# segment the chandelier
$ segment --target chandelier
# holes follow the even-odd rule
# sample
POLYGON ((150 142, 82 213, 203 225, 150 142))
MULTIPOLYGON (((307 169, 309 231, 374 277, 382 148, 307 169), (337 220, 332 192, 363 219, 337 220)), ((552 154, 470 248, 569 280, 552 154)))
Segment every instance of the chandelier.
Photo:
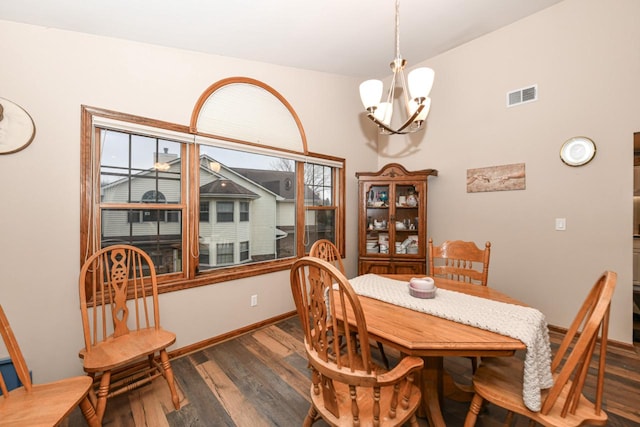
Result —
POLYGON ((367 117, 375 123, 382 134, 403 134, 416 132, 422 129, 430 108, 431 100, 428 96, 431 90, 434 79, 434 72, 431 68, 423 67, 412 70, 408 75, 408 90, 404 72, 406 60, 401 57, 399 45, 399 0, 396 0, 395 19, 395 59, 389 64, 393 73, 390 87, 387 93, 386 101, 382 102, 383 85, 382 81, 373 79, 365 81, 360 85, 360 96, 367 113, 367 117), (396 129, 391 128, 391 120, 393 112, 393 104, 397 79, 401 84, 405 110, 408 118, 401 126, 396 129))

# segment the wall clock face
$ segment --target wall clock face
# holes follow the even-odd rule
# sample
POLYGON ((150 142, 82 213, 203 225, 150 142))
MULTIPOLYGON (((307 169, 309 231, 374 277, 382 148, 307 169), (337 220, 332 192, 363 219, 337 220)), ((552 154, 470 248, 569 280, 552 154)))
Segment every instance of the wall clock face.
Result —
POLYGON ((0 154, 10 154, 22 150, 31 143, 35 135, 35 125, 30 115, 22 108, 18 105, 7 99, 0 97, 0 154))
POLYGON ((586 164, 594 158, 596 151, 595 143, 591 139, 584 137, 575 137, 566 141, 562 146, 560 152, 561 161, 570 166, 581 166, 586 164))

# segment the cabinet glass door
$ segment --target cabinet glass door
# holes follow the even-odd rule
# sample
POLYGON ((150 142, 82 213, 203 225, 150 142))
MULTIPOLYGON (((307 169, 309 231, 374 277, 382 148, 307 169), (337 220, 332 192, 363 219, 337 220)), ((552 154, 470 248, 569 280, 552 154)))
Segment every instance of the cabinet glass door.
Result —
POLYGON ((395 213, 392 226, 394 231, 394 242, 393 253, 397 255, 414 255, 419 253, 419 244, 418 240, 419 232, 420 196, 417 191, 415 186, 411 184, 405 185, 395 185, 395 194, 394 209, 395 213))
POLYGON ((389 255, 389 243, 390 209, 389 202, 391 195, 389 185, 380 185, 372 184, 368 189, 366 205, 366 217, 367 225, 366 250, 367 254, 374 254, 376 253, 389 255))

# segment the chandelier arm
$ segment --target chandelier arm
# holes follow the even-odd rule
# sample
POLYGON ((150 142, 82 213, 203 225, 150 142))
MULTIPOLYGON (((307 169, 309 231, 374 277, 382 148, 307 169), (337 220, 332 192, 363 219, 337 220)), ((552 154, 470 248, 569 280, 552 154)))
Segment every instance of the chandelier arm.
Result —
POLYGON ((397 133, 398 133, 402 132, 405 128, 409 127, 416 119, 425 107, 423 103, 416 108, 416 110, 398 130, 397 133))
POLYGON ((396 79, 397 75, 395 72, 392 76, 392 78, 389 89, 387 92, 387 97, 386 101, 392 104, 395 97, 395 91, 396 79))
MULTIPOLYGON (((412 124, 424 108, 424 104, 421 104, 411 116, 401 127, 396 130, 391 128, 375 117, 372 113, 368 113, 367 116, 372 121, 381 128, 385 130, 390 134, 404 134, 411 133, 410 129, 409 131, 403 131, 412 124)), ((422 121, 419 122, 418 128, 422 127, 422 121)))
POLYGON ((404 99, 404 101, 405 111, 407 115, 411 115, 410 109, 409 107, 410 105, 409 92, 406 80, 404 73, 404 70, 400 70, 399 75, 400 73, 400 79, 402 90, 402 95, 404 99))

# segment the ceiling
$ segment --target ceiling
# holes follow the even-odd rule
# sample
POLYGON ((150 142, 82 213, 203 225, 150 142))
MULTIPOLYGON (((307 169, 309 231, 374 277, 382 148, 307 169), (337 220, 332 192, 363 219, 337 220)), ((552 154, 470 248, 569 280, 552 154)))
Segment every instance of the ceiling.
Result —
MULTIPOLYGON (((380 78, 390 74, 389 65, 395 54, 395 5, 393 0, 217 0, 21 0, 0 2, 0 19, 130 40, 305 69, 359 77, 380 78)), ((411 66, 557 3, 562 0, 402 0, 400 6, 400 52, 411 66)))

